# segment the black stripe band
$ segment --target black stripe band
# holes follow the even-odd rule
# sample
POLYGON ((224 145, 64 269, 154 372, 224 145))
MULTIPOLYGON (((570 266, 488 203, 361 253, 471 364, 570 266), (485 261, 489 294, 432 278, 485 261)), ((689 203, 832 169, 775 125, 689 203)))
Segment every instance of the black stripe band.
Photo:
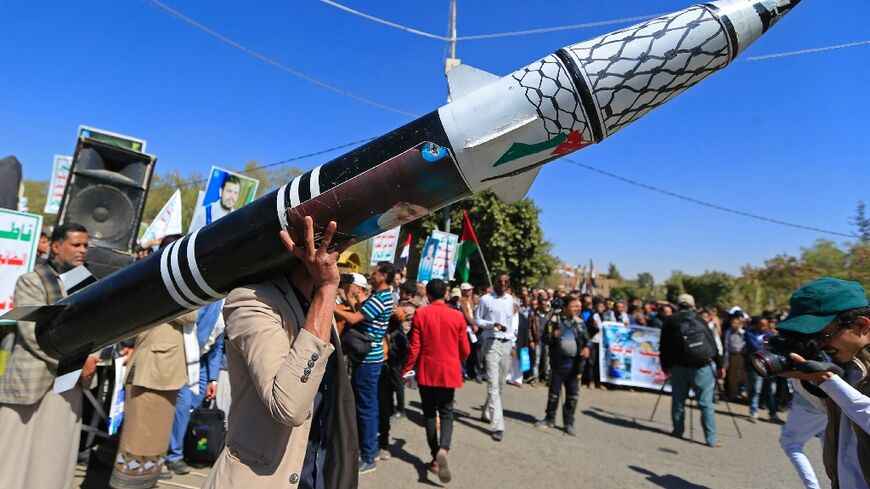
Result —
POLYGON ((589 120, 588 120, 595 143, 601 142, 604 138, 604 129, 598 114, 592 93, 584 78, 581 74, 580 69, 565 48, 556 51, 555 55, 560 59, 567 70, 575 86, 576 92, 589 120))
POLYGON ((308 201, 311 197, 310 184, 311 172, 309 171, 302 175, 300 179, 298 188, 299 198, 300 203, 308 201))
POLYGON ((735 59, 740 50, 737 34, 732 22, 727 15, 722 14, 719 8, 714 4, 708 3, 701 5, 705 8, 716 18, 725 30, 731 46, 731 50, 729 62, 735 59))

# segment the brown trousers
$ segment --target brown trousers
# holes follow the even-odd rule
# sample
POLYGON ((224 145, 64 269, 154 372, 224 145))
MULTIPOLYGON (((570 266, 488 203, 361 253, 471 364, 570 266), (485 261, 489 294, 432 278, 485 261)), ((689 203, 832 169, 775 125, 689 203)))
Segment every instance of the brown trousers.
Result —
POLYGON ((110 486, 116 488, 148 486, 143 481, 148 480, 156 483, 165 459, 174 418, 178 390, 160 391, 127 384, 126 391, 124 415, 118 453, 116 457, 110 486))
POLYGON ((727 379, 728 395, 730 399, 737 399, 740 385, 744 386, 748 393, 748 387, 746 387, 747 375, 745 369, 744 358, 743 354, 731 354, 729 358, 729 363, 727 371, 727 379))
POLYGON ((56 395, 51 389, 37 404, 27 405, 0 404, 0 476, 0 488, 7 489, 68 489, 72 487, 80 438, 82 399, 82 389, 77 385, 72 390, 56 395))

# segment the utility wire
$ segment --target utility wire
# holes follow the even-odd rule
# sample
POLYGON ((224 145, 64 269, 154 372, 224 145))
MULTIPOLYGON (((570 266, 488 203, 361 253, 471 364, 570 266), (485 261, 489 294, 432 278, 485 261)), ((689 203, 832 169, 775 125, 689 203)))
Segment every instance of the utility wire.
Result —
POLYGON ((756 220, 788 227, 848 238, 855 238, 855 234, 850 234, 818 228, 767 217, 719 205, 704 201, 647 184, 609 172, 593 166, 578 162, 568 158, 563 158, 564 161, 579 167, 619 181, 688 202, 698 205, 756 220))
MULTIPOLYGON (((657 14, 616 19, 535 29, 464 36, 457 36, 456 41, 466 41, 488 39, 536 34, 552 32, 587 28, 647 20, 664 14, 657 14)), ((320 0, 322 3, 373 22, 426 38, 448 42, 453 40, 449 37, 427 32, 394 22, 359 11, 331 0, 320 0)))
MULTIPOLYGON (((370 137, 332 147, 306 154, 296 156, 264 165, 240 171, 234 171, 234 173, 246 174, 265 169, 316 156, 332 152, 340 149, 365 143, 375 139, 375 137, 370 137)), ((202 183, 207 182, 208 178, 196 180, 187 183, 191 185, 196 185, 202 183)))
POLYGON ((785 52, 756 56, 744 58, 744 61, 759 61, 771 59, 815 53, 866 45, 870 45, 870 40, 862 41, 836 45, 785 52))
POLYGON ((239 50, 261 61, 290 74, 323 88, 372 106, 410 117, 418 117, 419 115, 374 100, 346 90, 289 67, 276 60, 251 49, 219 33, 172 8, 158 0, 144 0, 149 3, 182 21, 234 48, 239 50))

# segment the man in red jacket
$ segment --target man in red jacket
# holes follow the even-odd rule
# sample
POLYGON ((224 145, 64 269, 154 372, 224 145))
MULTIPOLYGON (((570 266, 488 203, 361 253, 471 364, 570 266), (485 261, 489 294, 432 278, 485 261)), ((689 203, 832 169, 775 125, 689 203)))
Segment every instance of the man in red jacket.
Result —
POLYGON ((461 362, 466 360, 470 352, 465 318, 462 313, 446 305, 447 284, 442 279, 432 279, 425 287, 430 304, 417 310, 413 319, 408 356, 404 366, 403 375, 416 368, 416 377, 419 385, 428 443, 433 457, 430 470, 437 473, 441 483, 448 483, 451 478, 446 459, 450 446, 453 424, 453 405, 455 389, 462 387, 461 362), (440 444, 436 424, 436 410, 440 416, 440 444))

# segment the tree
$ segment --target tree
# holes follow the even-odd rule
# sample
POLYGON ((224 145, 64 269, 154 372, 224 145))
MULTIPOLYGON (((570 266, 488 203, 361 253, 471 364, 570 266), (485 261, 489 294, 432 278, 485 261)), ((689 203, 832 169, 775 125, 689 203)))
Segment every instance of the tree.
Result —
POLYGON ((614 263, 609 263, 608 272, 607 271, 608 278, 618 281, 623 280, 623 278, 614 263))
POLYGON ((637 280, 638 286, 642 289, 650 289, 655 286, 655 282, 653 276, 647 272, 643 272, 638 274, 637 280))
POLYGON ((708 271, 703 274, 698 276, 684 276, 682 282, 684 288, 686 293, 690 294, 694 297, 696 305, 701 306, 716 306, 721 309, 727 309, 731 300, 731 296, 734 286, 734 278, 730 275, 724 272, 714 271, 708 271))
MULTIPOLYGON (((507 271, 511 276, 513 285, 539 285, 555 270, 557 261, 550 253, 551 244, 544 240, 538 216, 540 212, 531 199, 524 199, 512 204, 503 203, 491 191, 477 194, 452 205, 451 218, 451 232, 459 234, 462 223, 462 211, 466 210, 474 228, 490 272, 507 271)), ((416 238, 409 266, 409 276, 414 277, 419 256, 427 235, 434 229, 443 226, 443 211, 424 217, 405 226, 400 239, 400 243, 408 231, 416 238)), ((471 283, 478 285, 489 284, 478 253, 471 256, 471 283)))
POLYGON ((865 212, 865 205, 863 201, 859 201, 857 205, 855 218, 854 216, 851 220, 851 224, 856 227, 856 233, 858 236, 860 241, 865 244, 870 243, 870 218, 867 218, 865 212))

